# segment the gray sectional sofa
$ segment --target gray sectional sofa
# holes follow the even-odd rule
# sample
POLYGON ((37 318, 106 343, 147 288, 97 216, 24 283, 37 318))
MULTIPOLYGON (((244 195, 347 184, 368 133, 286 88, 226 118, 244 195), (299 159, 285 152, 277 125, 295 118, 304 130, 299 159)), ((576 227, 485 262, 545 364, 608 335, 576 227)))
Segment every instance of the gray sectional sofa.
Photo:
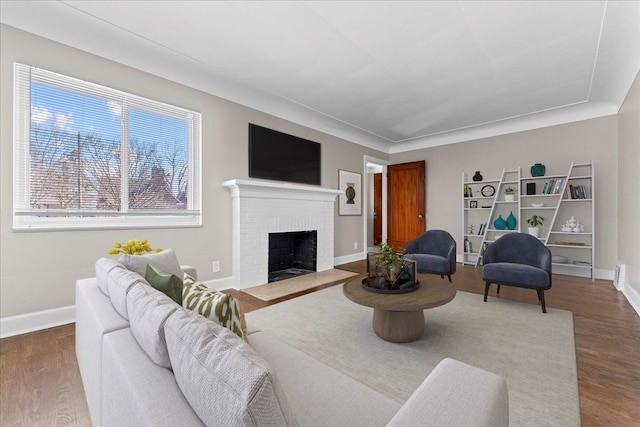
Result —
POLYGON ((165 295, 149 286, 141 275, 102 259, 96 265, 96 277, 78 280, 76 284, 76 348, 78 361, 93 425, 98 426, 194 426, 205 425, 228 426, 368 426, 385 425, 408 426, 508 426, 508 394, 505 380, 496 375, 451 359, 442 360, 404 405, 396 402, 264 332, 248 327, 248 343, 228 330, 199 315, 181 307, 165 295))

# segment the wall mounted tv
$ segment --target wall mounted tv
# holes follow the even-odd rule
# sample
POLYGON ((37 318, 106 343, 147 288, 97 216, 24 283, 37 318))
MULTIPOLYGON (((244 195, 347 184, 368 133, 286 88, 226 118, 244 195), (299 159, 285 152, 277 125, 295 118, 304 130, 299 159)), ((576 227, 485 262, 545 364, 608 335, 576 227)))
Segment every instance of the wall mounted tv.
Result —
POLYGON ((321 145, 315 142, 249 123, 249 177, 315 185, 321 185, 321 145))

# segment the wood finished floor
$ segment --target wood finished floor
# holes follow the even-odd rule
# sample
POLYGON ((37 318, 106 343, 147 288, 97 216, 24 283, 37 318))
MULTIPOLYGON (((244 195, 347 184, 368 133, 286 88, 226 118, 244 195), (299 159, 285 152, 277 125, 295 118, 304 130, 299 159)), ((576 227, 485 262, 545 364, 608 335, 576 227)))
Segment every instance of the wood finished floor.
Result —
MULTIPOLYGON (((640 426, 640 318, 621 293, 617 292, 610 282, 555 275, 552 289, 546 293, 547 306, 573 311, 582 426, 618 426, 623 427, 640 426)), ((0 426, 90 426, 90 420, 75 355, 75 328, 72 324, 0 340, 0 426)), ((482 294, 484 287, 481 277, 481 269, 459 265, 457 273, 453 277, 453 283, 458 290, 482 294)), ((228 291, 239 299, 244 310, 248 312, 333 285, 323 285, 282 299, 266 302, 240 291, 228 291)), ((537 304, 537 298, 534 291, 502 286, 500 298, 537 304)), ((364 272, 364 261, 338 266, 343 269, 360 273, 364 272)), ((489 298, 496 298, 494 287, 489 298)))

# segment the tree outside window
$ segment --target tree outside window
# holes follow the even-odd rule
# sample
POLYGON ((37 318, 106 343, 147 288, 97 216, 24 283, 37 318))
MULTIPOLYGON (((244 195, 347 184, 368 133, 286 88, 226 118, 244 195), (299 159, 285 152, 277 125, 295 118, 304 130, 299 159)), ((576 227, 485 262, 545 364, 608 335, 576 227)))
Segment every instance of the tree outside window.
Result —
POLYGON ((24 116, 16 119, 16 177, 16 201, 14 223, 19 228, 40 228, 72 226, 120 226, 148 224, 151 217, 155 224, 178 225, 199 225, 199 159, 200 117, 197 113, 16 63, 16 111, 24 116))

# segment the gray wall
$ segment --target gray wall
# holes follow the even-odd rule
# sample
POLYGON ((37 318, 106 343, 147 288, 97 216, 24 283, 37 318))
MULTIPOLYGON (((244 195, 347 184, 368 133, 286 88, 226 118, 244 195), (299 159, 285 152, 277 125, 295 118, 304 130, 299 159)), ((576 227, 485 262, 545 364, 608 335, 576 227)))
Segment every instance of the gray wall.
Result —
MULTIPOLYGON (((122 65, 3 25, 0 36, 0 128, 1 201, 0 214, 0 318, 73 305, 75 279, 94 276, 93 266, 98 257, 105 256, 113 241, 147 237, 153 246, 174 248, 181 262, 196 266, 203 281, 231 276, 231 203, 229 192, 221 186, 223 181, 235 178, 248 179, 247 156, 248 122, 255 123, 322 143, 322 187, 338 189, 338 168, 363 173, 363 155, 387 159, 388 155, 315 131, 122 65), (202 115, 203 196, 202 201, 203 227, 186 229, 152 229, 16 233, 12 231, 13 61, 36 66, 168 103, 199 111, 202 115), (210 271, 212 260, 220 260, 221 272, 214 274, 210 271)), ((364 242, 362 217, 338 217, 336 204, 335 240, 335 257, 361 252, 364 242), (358 250, 353 249, 354 242, 358 242, 358 250)))
MULTIPOLYGON (((619 159, 618 180, 619 189, 618 194, 618 246, 618 259, 626 265, 626 284, 632 288, 636 298, 636 304, 640 304, 640 192, 638 187, 640 168, 640 73, 636 78, 618 114, 619 159)), ((640 305, 636 305, 636 310, 640 310, 640 305)))
MULTIPOLYGON (((234 178, 248 178, 247 161, 247 123, 252 122, 322 143, 323 162, 322 187, 338 188, 338 168, 363 173, 363 154, 398 163, 425 159, 427 167, 427 227, 448 229, 455 236, 461 253, 461 226, 460 193, 461 171, 471 175, 477 169, 487 178, 498 178, 502 168, 522 167, 525 174, 533 163, 544 162, 548 174, 567 172, 571 161, 595 160, 596 192, 596 269, 612 271, 618 258, 627 264, 627 282, 640 293, 640 253, 638 249, 640 200, 636 186, 639 163, 640 84, 637 79, 619 115, 524 132, 397 154, 390 156, 277 118, 54 42, 2 25, 0 33, 0 318, 73 305, 75 279, 93 276, 93 263, 104 254, 114 240, 147 237, 154 246, 174 248, 182 262, 197 266, 203 280, 220 279, 231 276, 231 205, 228 191, 221 187, 223 181, 234 178), (200 111, 203 117, 203 227, 194 229, 128 230, 16 233, 12 232, 13 120, 13 61, 37 66, 165 102, 200 111), (221 260, 221 272, 211 273, 212 260, 221 260)), ((335 219, 335 257, 362 254, 364 241, 362 216, 338 216, 336 203, 335 219), (352 249, 355 241, 360 249, 352 249)))
POLYGON ((522 168, 522 176, 530 176, 530 166, 539 162, 545 164, 547 175, 568 173, 571 161, 582 162, 594 160, 596 194, 595 213, 596 240, 595 269, 614 270, 616 261, 617 231, 616 207, 617 203, 617 120, 615 115, 596 119, 459 143, 391 155, 391 163, 397 163, 421 160, 426 160, 427 229, 446 229, 456 238, 458 253, 462 253, 461 173, 466 172, 469 180, 478 169, 485 179, 499 179, 502 169, 522 168))

